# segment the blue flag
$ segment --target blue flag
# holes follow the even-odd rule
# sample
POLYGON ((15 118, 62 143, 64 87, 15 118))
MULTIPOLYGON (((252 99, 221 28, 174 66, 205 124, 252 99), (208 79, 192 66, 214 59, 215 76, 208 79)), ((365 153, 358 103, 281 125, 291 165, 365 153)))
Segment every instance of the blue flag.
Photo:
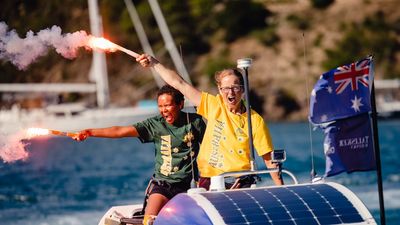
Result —
POLYGON ((312 123, 317 124, 324 123, 365 113, 371 111, 370 96, 370 89, 372 85, 373 75, 373 64, 372 57, 367 58, 348 65, 341 66, 326 73, 322 74, 320 78, 315 85, 312 91, 310 101, 310 113, 309 118, 312 123))
POLYGON ((325 176, 329 177, 346 171, 348 173, 356 171, 367 171, 376 169, 371 123, 368 113, 365 113, 360 115, 336 121, 324 127, 325 138, 324 141, 324 148, 326 159, 326 167, 325 176))

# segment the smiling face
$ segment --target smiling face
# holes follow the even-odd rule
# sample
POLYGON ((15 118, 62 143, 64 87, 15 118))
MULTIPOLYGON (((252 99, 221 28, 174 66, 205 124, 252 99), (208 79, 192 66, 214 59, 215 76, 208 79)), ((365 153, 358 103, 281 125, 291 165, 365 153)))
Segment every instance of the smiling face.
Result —
POLYGON ((235 75, 231 74, 227 74, 227 75, 221 77, 218 87, 219 88, 219 92, 221 95, 225 104, 231 112, 238 113, 240 113, 241 107, 241 101, 243 93, 243 86, 241 83, 240 79, 235 75))
POLYGON ((181 110, 183 107, 184 102, 183 101, 179 104, 176 103, 173 98, 172 95, 168 94, 162 94, 158 96, 158 105, 159 111, 162 116, 166 121, 167 123, 172 124, 177 121, 181 110))

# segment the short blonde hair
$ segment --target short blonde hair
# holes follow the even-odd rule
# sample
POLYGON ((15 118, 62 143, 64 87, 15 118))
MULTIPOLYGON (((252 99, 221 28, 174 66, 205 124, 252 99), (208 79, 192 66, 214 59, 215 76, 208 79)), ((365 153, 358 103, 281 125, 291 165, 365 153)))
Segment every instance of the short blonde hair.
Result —
POLYGON ((235 68, 233 69, 226 69, 216 72, 214 76, 215 81, 218 86, 219 86, 221 85, 221 81, 223 77, 230 75, 234 75, 235 76, 239 79, 240 85, 244 85, 243 77, 241 71, 238 70, 240 69, 235 69, 235 68))

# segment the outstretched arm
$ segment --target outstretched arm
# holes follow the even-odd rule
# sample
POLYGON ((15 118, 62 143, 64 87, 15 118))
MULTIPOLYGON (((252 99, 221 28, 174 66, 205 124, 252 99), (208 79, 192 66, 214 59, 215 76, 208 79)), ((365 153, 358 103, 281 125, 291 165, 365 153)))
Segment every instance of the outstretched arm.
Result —
POLYGON ((178 90, 186 97, 196 106, 200 105, 201 96, 201 92, 197 89, 185 81, 177 72, 166 67, 153 57, 146 54, 143 54, 136 58, 136 61, 140 63, 144 67, 153 67, 155 70, 161 77, 165 82, 173 87, 178 90))
POLYGON ((139 135, 135 127, 133 126, 114 126, 112 127, 104 128, 90 129, 86 129, 76 133, 72 138, 78 141, 82 141, 88 138, 89 137, 95 137, 112 138, 133 137, 138 137, 139 135))
MULTIPOLYGON (((262 156, 262 157, 267 167, 268 168, 272 169, 277 167, 277 165, 273 164, 271 161, 271 153, 268 153, 262 156)), ((282 178, 279 174, 278 172, 273 172, 272 174, 271 172, 271 177, 275 184, 276 185, 283 185, 284 183, 282 178)))

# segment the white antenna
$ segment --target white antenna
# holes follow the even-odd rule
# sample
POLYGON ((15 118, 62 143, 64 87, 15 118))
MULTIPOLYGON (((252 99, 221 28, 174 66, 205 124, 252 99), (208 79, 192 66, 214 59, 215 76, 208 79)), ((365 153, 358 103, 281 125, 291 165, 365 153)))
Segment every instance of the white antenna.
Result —
POLYGON ((244 79, 245 97, 245 103, 247 116, 248 124, 249 148, 250 146, 250 161, 251 171, 255 171, 256 167, 255 162, 255 152, 253 142, 252 126, 251 119, 251 113, 249 93, 248 68, 249 69, 252 63, 252 59, 250 58, 244 58, 242 59, 238 59, 237 62, 237 67, 244 70, 243 81, 244 79))
MULTIPOLYGON (((309 107, 310 102, 308 97, 310 93, 309 88, 309 80, 307 74, 307 64, 306 45, 305 35, 304 32, 302 36, 303 42, 303 49, 304 55, 303 53, 304 65, 305 69, 304 70, 304 75, 306 79, 306 96, 307 106, 309 107)), ((314 157, 313 144, 312 131, 312 127, 310 121, 309 124, 309 132, 310 144, 311 164, 311 169, 310 173, 311 177, 311 181, 313 181, 316 177, 317 174, 315 170, 314 157)))

